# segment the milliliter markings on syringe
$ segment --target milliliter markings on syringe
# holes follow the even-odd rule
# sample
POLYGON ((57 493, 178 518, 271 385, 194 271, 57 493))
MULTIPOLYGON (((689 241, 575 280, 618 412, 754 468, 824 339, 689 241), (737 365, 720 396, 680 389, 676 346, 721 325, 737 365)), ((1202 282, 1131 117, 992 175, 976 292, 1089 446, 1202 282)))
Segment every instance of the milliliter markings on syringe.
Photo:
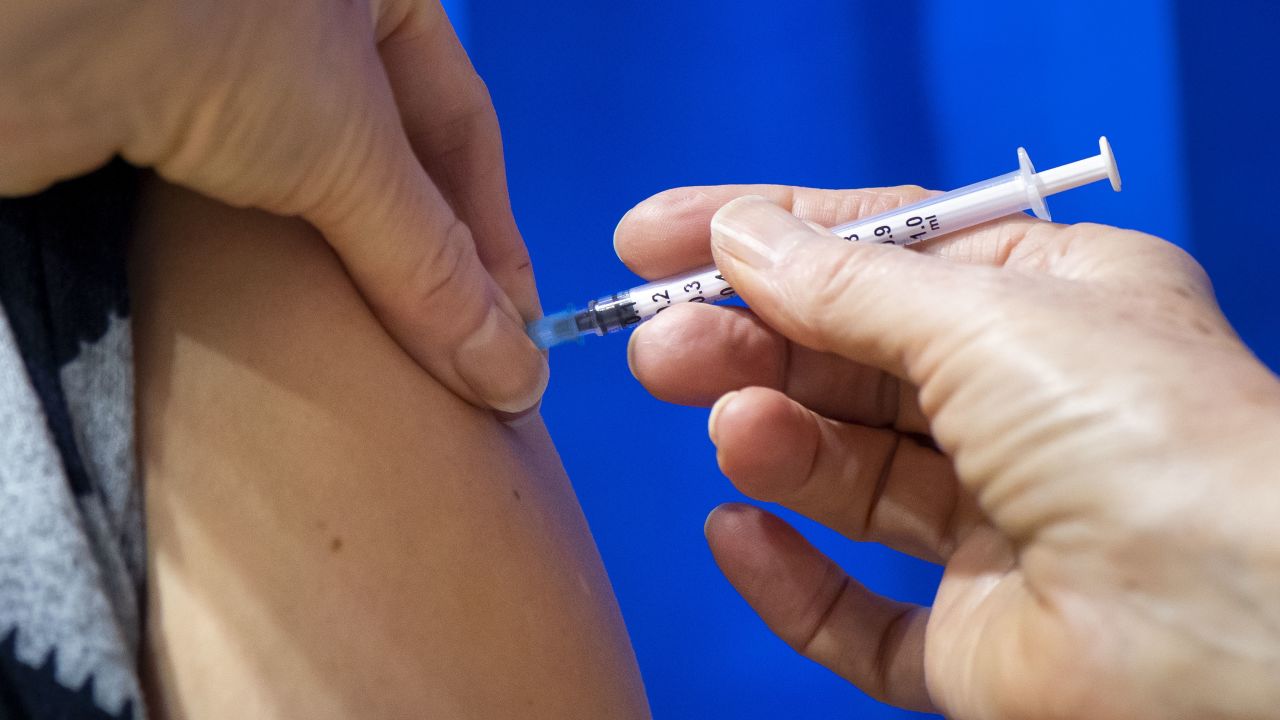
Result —
MULTIPOLYGON (((650 294, 649 302, 653 304, 653 315, 655 315, 680 303, 715 303, 733 296, 737 293, 727 283, 722 274, 716 271, 709 284, 705 278, 688 279, 688 282, 671 284, 650 294), (707 290, 716 290, 715 295, 708 297, 707 290)), ((636 319, 627 323, 630 325, 637 324, 641 319, 637 313, 636 319)))
MULTIPOLYGON (((829 229, 846 240, 907 246, 1029 209, 1040 219, 1050 220, 1044 197, 1107 178, 1115 191, 1120 191, 1120 180, 1115 158, 1105 137, 1099 139, 1099 155, 1037 173, 1023 148, 1018 149, 1019 170, 873 216, 848 222, 829 229)), ((717 302, 737 294, 715 266, 708 266, 685 274, 660 280, 591 301, 584 311, 569 310, 546 317, 527 326, 530 336, 541 349, 589 334, 601 335, 638 324, 677 304, 717 302)))
MULTIPOLYGON (((917 215, 907 218, 904 222, 904 229, 900 230, 900 235, 905 235, 907 240, 896 243, 893 228, 889 225, 881 225, 873 229, 873 236, 864 240, 868 242, 887 244, 898 244, 905 245, 923 241, 930 233, 937 234, 941 233, 941 225, 936 215, 922 216, 917 215)), ((857 232, 838 233, 847 241, 864 241, 857 232)))

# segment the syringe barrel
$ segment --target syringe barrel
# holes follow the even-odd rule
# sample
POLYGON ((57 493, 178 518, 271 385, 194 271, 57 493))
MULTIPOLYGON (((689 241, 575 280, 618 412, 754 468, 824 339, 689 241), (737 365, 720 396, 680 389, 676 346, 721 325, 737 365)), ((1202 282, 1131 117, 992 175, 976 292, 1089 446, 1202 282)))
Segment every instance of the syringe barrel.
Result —
POLYGON ((637 312, 643 319, 647 319, 670 307, 684 303, 714 303, 733 297, 736 293, 716 267, 712 265, 678 276, 655 281, 631 290, 637 312))
POLYGON ((1030 205, 1026 185, 1020 172, 1015 171, 871 217, 860 219, 834 227, 830 230, 847 240, 907 246, 1028 209, 1030 205))
POLYGON ((601 335, 633 326, 656 315, 667 308, 684 303, 714 303, 733 297, 736 293, 713 264, 685 274, 648 283, 617 294, 600 298, 589 303, 587 309, 594 331, 601 335))

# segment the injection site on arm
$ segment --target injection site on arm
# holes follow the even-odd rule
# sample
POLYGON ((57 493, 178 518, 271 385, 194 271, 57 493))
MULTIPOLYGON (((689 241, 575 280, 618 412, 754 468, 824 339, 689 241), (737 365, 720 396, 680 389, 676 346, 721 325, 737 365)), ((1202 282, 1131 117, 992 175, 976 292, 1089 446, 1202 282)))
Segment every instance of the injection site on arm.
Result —
MULTIPOLYGON (((1106 179, 1117 193, 1122 189, 1119 171, 1107 137, 1099 138, 1099 155, 1041 172, 1035 170, 1024 147, 1018 149, 1018 170, 926 199, 920 202, 830 228, 831 232, 849 241, 907 246, 968 228, 1002 217, 1030 210, 1038 219, 1051 220, 1045 197, 1106 179)), ((714 265, 649 283, 590 301, 584 310, 571 309, 546 316, 527 325, 528 334, 538 347, 544 349, 592 334, 603 335, 634 326, 679 303, 715 303, 737 295, 714 265)))

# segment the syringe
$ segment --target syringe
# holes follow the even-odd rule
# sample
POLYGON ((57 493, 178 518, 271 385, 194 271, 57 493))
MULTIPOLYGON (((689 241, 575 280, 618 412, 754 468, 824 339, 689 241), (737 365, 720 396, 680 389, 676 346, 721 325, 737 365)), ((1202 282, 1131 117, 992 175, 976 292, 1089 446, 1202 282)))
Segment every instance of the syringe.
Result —
MULTIPOLYGON (((1107 178, 1118 193, 1122 185, 1113 153, 1105 136, 1099 139, 1099 155, 1037 173, 1023 147, 1018 149, 1019 170, 926 199, 920 202, 832 227, 831 232, 850 241, 910 245, 968 228, 994 219, 1029 210, 1041 219, 1051 220, 1045 197, 1107 178)), ((571 309, 547 316, 528 325, 527 332, 539 348, 546 348, 590 334, 602 335, 634 326, 680 303, 715 303, 737 294, 714 265, 649 283, 591 301, 584 310, 571 309)))

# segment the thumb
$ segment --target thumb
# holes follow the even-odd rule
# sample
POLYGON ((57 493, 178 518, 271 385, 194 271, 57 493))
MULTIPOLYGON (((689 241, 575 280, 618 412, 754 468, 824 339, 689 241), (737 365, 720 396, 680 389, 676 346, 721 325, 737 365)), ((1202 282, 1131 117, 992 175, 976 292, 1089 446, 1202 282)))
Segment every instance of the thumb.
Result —
POLYGON ((526 336, 519 311, 482 265, 469 228, 455 213, 414 154, 377 48, 366 4, 249 3, 267 14, 241 41, 245 56, 218 68, 218 82, 193 94, 199 99, 190 107, 175 99, 174 111, 148 113, 123 153, 135 163, 154 166, 166 178, 226 202, 304 218, 321 232, 386 330, 416 363, 465 401, 507 412, 520 412, 535 405, 547 383, 546 359, 526 336))
POLYGON ((981 311, 996 304, 997 270, 951 262, 890 245, 849 242, 825 230, 809 225, 759 196, 746 196, 728 203, 711 218, 712 246, 717 266, 755 313, 794 342, 822 352, 830 352, 882 369, 922 386, 949 346, 968 338, 995 314, 981 311))

